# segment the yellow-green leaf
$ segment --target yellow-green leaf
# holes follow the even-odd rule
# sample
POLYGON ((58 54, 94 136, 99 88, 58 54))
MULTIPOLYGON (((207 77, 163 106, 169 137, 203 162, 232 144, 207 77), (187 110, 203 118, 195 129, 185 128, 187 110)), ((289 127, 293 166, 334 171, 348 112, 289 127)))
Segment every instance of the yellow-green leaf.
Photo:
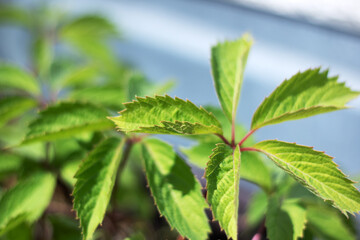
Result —
POLYGON ((289 79, 284 81, 272 94, 263 101, 256 111, 252 120, 251 129, 256 129, 268 125, 280 123, 284 121, 294 120, 308 117, 319 114, 346 108, 345 104, 358 96, 360 92, 356 92, 346 87, 344 83, 340 83, 337 81, 338 77, 328 77, 328 71, 320 72, 320 68, 317 68, 298 73, 289 79))
POLYGON ((245 68, 249 51, 252 44, 252 41, 249 35, 245 35, 241 38, 234 41, 227 41, 220 43, 212 48, 211 55, 212 73, 217 94, 221 105, 225 114, 231 123, 235 119, 237 107, 238 105, 243 78, 245 68))
POLYGON ((226 235, 230 238, 236 240, 238 233, 238 215, 240 170, 241 156, 239 146, 236 147, 235 150, 224 144, 217 144, 216 148, 213 150, 213 154, 210 156, 210 160, 206 169, 205 174, 207 182, 207 199, 211 207, 215 220, 218 220, 221 228, 225 230, 226 235))
POLYGON ((0 235, 11 229, 21 223, 24 222, 32 223, 40 217, 50 202, 55 188, 55 177, 50 173, 37 172, 39 173, 33 173, 32 176, 18 183, 16 186, 5 192, 0 201, 0 235))
POLYGON ((273 140, 269 140, 255 144, 254 147, 268 156, 278 166, 284 170, 299 182, 316 195, 329 202, 335 207, 341 210, 346 216, 347 212, 355 213, 360 211, 360 193, 354 186, 352 181, 347 178, 337 167, 337 165, 333 162, 331 157, 322 152, 316 151, 309 147, 273 140))
POLYGON ((40 113, 38 117, 29 125, 29 129, 25 138, 22 143, 23 144, 39 141, 49 141, 57 139, 71 137, 82 132, 87 132, 110 129, 113 125, 110 121, 106 119, 107 111, 95 105, 89 103, 69 102, 62 102, 56 105, 51 106, 40 113))
POLYGON ((116 117, 108 117, 116 124, 120 131, 129 132, 135 132, 159 134, 174 134, 178 135, 201 134, 222 134, 221 126, 217 119, 212 114, 207 112, 204 108, 195 106, 192 102, 183 100, 175 97, 174 99, 166 95, 167 96, 160 96, 141 98, 138 97, 136 101, 124 104, 126 109, 120 112, 121 115, 116 117))
POLYGON ((75 185, 73 194, 74 198, 74 208, 80 221, 83 237, 84 240, 92 239, 93 234, 97 227, 103 220, 109 202, 116 177, 117 169, 119 165, 122 151, 124 146, 125 140, 120 142, 115 138, 109 138, 98 145, 89 155, 80 166, 75 176, 77 180, 75 185))
POLYGON ((147 139, 143 147, 143 155, 145 163, 146 174, 153 197, 161 215, 165 216, 171 227, 175 228, 182 236, 192 240, 208 239, 208 235, 210 229, 205 212, 207 205, 201 193, 201 187, 197 180, 192 173, 190 169, 172 148, 171 146, 157 139, 147 139))
POLYGON ((9 88, 20 90, 36 95, 40 93, 40 88, 37 82, 31 74, 27 72, 16 66, 8 64, 2 63, 0 65, 0 84, 1 90, 5 90, 9 88))

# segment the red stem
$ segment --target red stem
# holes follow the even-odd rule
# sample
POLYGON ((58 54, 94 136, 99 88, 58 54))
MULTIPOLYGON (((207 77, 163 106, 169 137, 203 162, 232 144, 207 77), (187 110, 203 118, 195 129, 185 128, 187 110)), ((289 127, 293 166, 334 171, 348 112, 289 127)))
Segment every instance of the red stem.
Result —
POLYGON ((241 148, 239 149, 243 152, 244 151, 252 151, 263 152, 261 150, 254 148, 250 147, 244 147, 246 148, 241 148))
POLYGON ((232 123, 232 132, 231 134, 232 138, 231 145, 234 149, 235 147, 235 118, 233 118, 232 123))
POLYGON ((230 146, 232 145, 230 143, 223 135, 219 134, 214 134, 217 136, 226 144, 230 146))
POLYGON ((241 146, 254 132, 258 129, 254 129, 250 131, 249 131, 239 143, 238 145, 241 147, 241 146))

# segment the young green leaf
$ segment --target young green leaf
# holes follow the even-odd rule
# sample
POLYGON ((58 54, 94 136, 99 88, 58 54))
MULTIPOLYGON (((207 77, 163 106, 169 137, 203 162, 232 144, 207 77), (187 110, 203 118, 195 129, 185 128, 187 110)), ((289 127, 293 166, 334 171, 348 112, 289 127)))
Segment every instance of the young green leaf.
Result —
POLYGON ((194 240, 207 239, 210 231, 208 220, 205 214, 205 209, 207 205, 201 193, 201 187, 189 168, 181 158, 176 153, 171 146, 157 139, 147 139, 143 147, 143 155, 145 162, 146 175, 153 196, 160 213, 165 216, 171 227, 175 228, 182 236, 194 240))
POLYGON ((11 96, 0 100, 0 127, 3 127, 8 121, 21 115, 25 112, 29 110, 37 105, 36 101, 30 98, 23 97, 17 96, 11 96))
POLYGON ((8 5, 2 4, 0 4, 0 23, 13 23, 20 24, 24 26, 28 26, 31 25, 32 21, 31 16, 29 13, 24 10, 20 8, 8 5))
POLYGON ((255 144, 254 147, 268 156, 274 163, 285 171, 316 195, 325 200, 329 200, 333 206, 341 210, 346 215, 348 211, 349 213, 360 212, 360 193, 354 186, 352 181, 346 178, 346 176, 338 169, 336 164, 333 162, 331 157, 321 152, 316 151, 309 147, 273 140, 269 140, 255 144))
MULTIPOLYGON (((254 193, 251 197, 249 201, 249 203, 246 214, 246 219, 247 223, 250 227, 254 227, 260 223, 260 222, 264 217, 266 213, 268 206, 268 198, 267 194, 263 191, 259 191, 254 193)), ((242 154, 244 153, 243 151, 242 154)))
POLYGON ((5 175, 11 173, 18 173, 22 170, 21 169, 23 163, 23 159, 20 157, 16 155, 7 153, 0 153, 0 179, 5 175))
POLYGON ((228 237, 236 240, 238 233, 238 215, 239 195, 240 165, 241 159, 239 145, 234 150, 225 144, 217 144, 216 148, 214 149, 207 167, 205 174, 207 182, 207 199, 211 207, 215 219, 219 221, 221 228, 224 229, 228 237))
POLYGON ((12 88, 20 90, 31 93, 36 95, 40 93, 40 89, 38 84, 34 78, 27 72, 13 65, 1 63, 0 66, 0 87, 5 89, 8 88, 12 88))
POLYGON ((95 80, 99 74, 99 69, 91 64, 80 65, 76 65, 71 61, 54 61, 52 72, 52 84, 54 89, 59 89, 65 87, 80 87, 84 88, 95 82, 95 80))
POLYGON ((79 101, 84 101, 89 102, 113 109, 122 109, 123 107, 122 102, 125 102, 127 99, 126 91, 118 86, 105 86, 101 87, 90 87, 84 88, 77 90, 72 91, 70 98, 71 99, 79 101))
POLYGON ((311 206, 307 208, 307 213, 308 225, 311 230, 318 235, 323 239, 342 240, 355 240, 356 238, 355 234, 351 231, 347 225, 338 213, 333 211, 330 209, 323 206, 311 206))
POLYGON ((34 61, 36 65, 36 69, 39 74, 42 78, 47 78, 48 76, 47 75, 49 72, 50 67, 53 60, 53 44, 49 38, 47 38, 43 37, 38 39, 34 42, 33 51, 33 55, 34 61))
POLYGON ((235 41, 220 43, 212 48, 211 57, 212 73, 217 94, 221 105, 225 114, 231 123, 235 119, 237 107, 238 105, 243 78, 246 63, 249 51, 252 44, 252 41, 249 35, 244 35, 243 37, 235 41))
POLYGON ((306 210, 298 203, 292 199, 287 200, 282 203, 278 197, 273 197, 269 200, 268 209, 266 215, 266 221, 265 225, 267 230, 267 236, 269 240, 296 240, 302 237, 306 222, 306 210))
POLYGON ((74 19, 63 25, 61 30, 59 34, 60 38, 71 44, 83 53, 91 58, 104 67, 110 67, 112 70, 117 67, 113 65, 116 61, 115 56, 105 41, 111 37, 115 37, 119 35, 117 30, 115 26, 105 18, 100 16, 92 15, 86 15, 74 19))
POLYGON ((78 133, 101 130, 105 130, 110 128, 114 125, 106 119, 107 111, 95 105, 89 103, 67 102, 63 102, 50 107, 40 113, 39 117, 32 122, 29 126, 29 130, 22 144, 25 144, 38 141, 48 141, 63 138, 71 137, 78 133))
POLYGON ((80 17, 76 18, 62 26, 61 33, 61 37, 68 39, 81 39, 88 40, 89 38, 99 40, 106 40, 106 38, 119 35, 115 26, 105 18, 97 15, 85 15, 80 17))
POLYGON ((73 191, 74 201, 74 207, 80 220, 80 224, 83 231, 83 239, 85 240, 92 239, 93 234, 97 227, 103 220, 111 195, 114 185, 122 151, 124 146, 125 140, 120 142, 114 138, 109 138, 97 146, 89 155, 80 166, 75 176, 77 180, 73 191))
POLYGON ((260 187, 266 192, 270 192, 272 185, 271 180, 271 176, 270 171, 266 165, 264 164, 263 159, 260 155, 261 154, 254 152, 246 151, 241 153, 241 168, 240 172, 241 178, 254 183, 258 185, 260 187))
MULTIPOLYGON (((241 160, 241 164, 240 175, 242 179, 252 182, 260 186, 264 191, 268 192, 271 188, 271 179, 270 172, 268 168, 264 163, 262 158, 261 158, 258 153, 246 151, 242 153, 241 160)), ((209 160, 209 155, 212 151, 214 145, 218 144, 218 141, 215 142, 202 142, 188 149, 182 148, 181 147, 181 151, 184 152, 190 162, 203 169, 206 167, 209 160)))
POLYGON ((270 96, 266 98, 258 108, 255 113, 252 120, 251 129, 257 129, 267 125, 276 124, 285 121, 294 120, 309 117, 318 114, 329 112, 346 108, 345 104, 359 95, 360 92, 355 92, 345 86, 345 84, 337 82, 338 77, 328 77, 328 71, 320 72, 320 68, 317 68, 298 73, 288 80, 285 80, 270 96))
POLYGON ((39 218, 48 205, 52 197, 55 186, 55 177, 49 173, 38 172, 33 174, 31 177, 20 182, 14 187, 6 192, 2 197, 0 201, 0 235, 23 222, 31 223, 39 218))
POLYGON ((138 97, 136 101, 124 104, 126 109, 120 112, 121 115, 116 117, 108 117, 116 124, 120 131, 129 132, 137 132, 159 134, 182 134, 186 135, 191 134, 222 134, 221 125, 213 115, 201 107, 199 108, 189 101, 185 101, 176 97, 174 99, 166 95, 167 96, 160 96, 141 98, 138 97))

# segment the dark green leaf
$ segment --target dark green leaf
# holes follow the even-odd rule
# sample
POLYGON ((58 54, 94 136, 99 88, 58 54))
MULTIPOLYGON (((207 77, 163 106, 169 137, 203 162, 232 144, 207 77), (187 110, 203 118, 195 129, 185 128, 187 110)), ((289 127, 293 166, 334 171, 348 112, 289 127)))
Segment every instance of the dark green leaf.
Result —
POLYGON ((271 240, 296 240, 302 237, 306 222, 306 210, 297 202, 293 200, 287 200, 282 203, 278 197, 272 197, 269 202, 268 206, 268 210, 266 216, 266 221, 267 237, 271 240))
POLYGON ((316 234, 325 239, 334 240, 355 240, 356 236, 355 235, 344 222, 344 219, 336 212, 331 209, 324 207, 316 206, 312 206, 307 208, 307 215, 309 227, 313 230, 316 234))
POLYGON ((205 209, 207 205, 201 193, 201 187, 189 168, 181 158, 176 153, 171 146, 159 140, 153 139, 148 139, 143 146, 143 155, 145 162, 146 173, 149 185, 156 204, 161 214, 165 216, 171 227, 175 228, 180 234, 180 235, 190 239, 207 239, 210 231, 208 220, 205 214, 205 209))

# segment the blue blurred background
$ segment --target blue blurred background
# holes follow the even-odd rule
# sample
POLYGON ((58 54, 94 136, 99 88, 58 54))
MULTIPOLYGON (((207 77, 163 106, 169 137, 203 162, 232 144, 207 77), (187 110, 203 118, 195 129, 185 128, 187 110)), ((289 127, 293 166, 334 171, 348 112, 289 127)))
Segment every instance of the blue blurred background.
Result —
MULTIPOLYGON (((169 95, 189 99, 198 105, 219 104, 214 90, 210 72, 210 47, 220 41, 239 37, 246 32, 251 33, 255 41, 249 56, 238 114, 238 121, 249 127, 252 115, 263 99, 280 83, 300 70, 317 67, 330 68, 330 75, 340 75, 340 81, 346 81, 347 85, 360 91, 360 26, 357 14, 360 10, 360 5, 356 1, 348 0, 338 4, 334 1, 327 1, 326 11, 320 12, 321 6, 316 11, 309 1, 303 1, 303 9, 295 8, 288 12, 288 1, 273 1, 274 5, 267 3, 263 6, 259 1, 171 0, 121 0, 81 0, 69 1, 42 1, 50 6, 68 11, 75 14, 89 12, 101 13, 115 22, 123 34, 121 42, 113 42, 119 56, 144 72, 149 78, 159 82, 172 78, 176 79, 178 84, 169 95)), ((356 175, 360 174, 360 99, 350 103, 350 109, 267 127, 258 131, 255 136, 259 140, 275 138, 300 144, 312 146, 331 155, 347 174, 356 175)), ((28 47, 25 33, 10 26, 0 27, 0 57, 9 61, 27 65, 28 58, 24 53, 28 47)), ((40 1, 10 1, 30 7, 40 1)))

